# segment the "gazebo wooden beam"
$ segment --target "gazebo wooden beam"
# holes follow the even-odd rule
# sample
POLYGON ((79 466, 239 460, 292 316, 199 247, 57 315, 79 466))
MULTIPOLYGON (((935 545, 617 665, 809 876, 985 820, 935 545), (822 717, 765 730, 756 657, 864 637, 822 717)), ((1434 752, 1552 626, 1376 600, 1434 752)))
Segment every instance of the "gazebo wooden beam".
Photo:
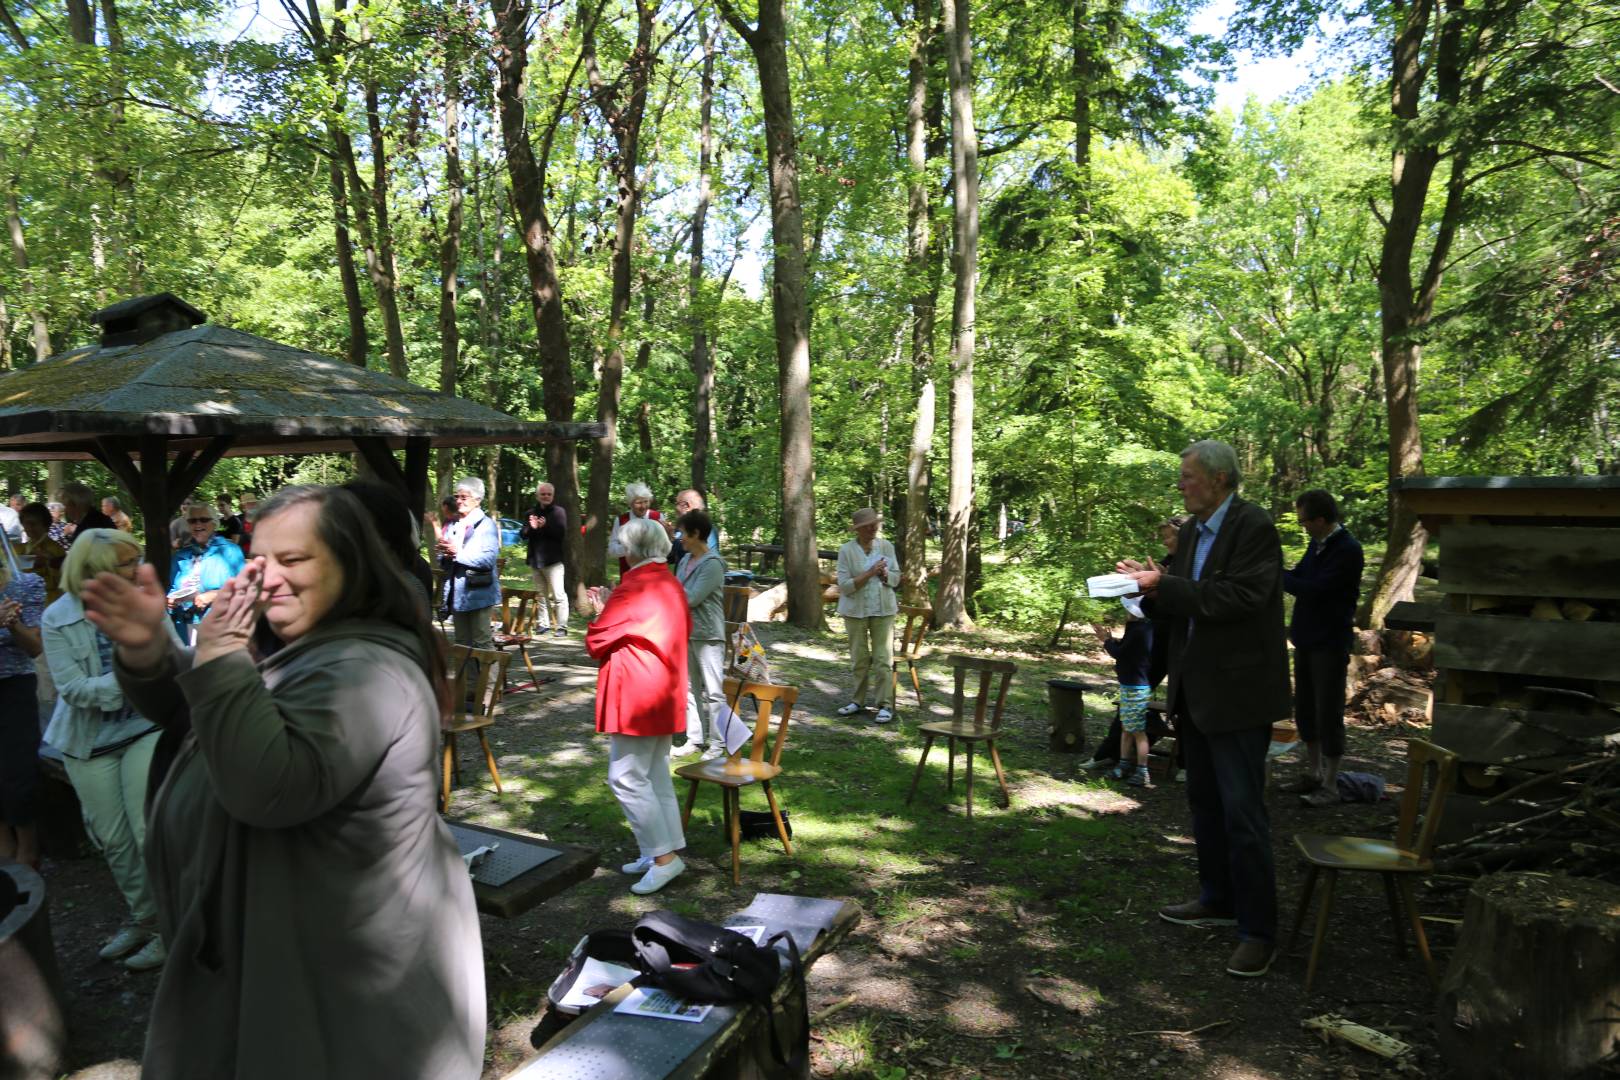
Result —
POLYGON ((407 500, 413 514, 419 517, 426 510, 429 497, 430 447, 431 439, 414 435, 406 440, 404 473, 407 500))
POLYGON ((142 435, 137 445, 141 463, 137 496, 143 517, 146 546, 146 560, 154 568, 159 583, 166 591, 169 587, 172 555, 169 521, 174 508, 169 502, 167 447, 169 438, 166 434, 142 435))
POLYGON ((212 469, 234 444, 235 436, 221 435, 213 438, 208 446, 195 455, 188 451, 182 452, 167 469, 167 489, 172 501, 169 513, 177 509, 182 502, 193 494, 212 469))

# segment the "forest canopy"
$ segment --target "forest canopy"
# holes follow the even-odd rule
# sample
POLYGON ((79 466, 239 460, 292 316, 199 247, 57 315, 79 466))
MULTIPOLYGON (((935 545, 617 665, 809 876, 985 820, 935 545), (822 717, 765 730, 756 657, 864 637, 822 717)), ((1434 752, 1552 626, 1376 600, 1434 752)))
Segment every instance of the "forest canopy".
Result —
MULTIPOLYGON (((437 463, 441 488, 460 471, 486 475, 501 513, 519 513, 542 478, 589 530, 569 562, 575 586, 602 580, 604 524, 630 479, 649 483, 666 506, 679 487, 704 488, 729 538, 785 544, 795 622, 820 618, 808 584, 816 544, 837 546, 855 507, 883 509, 916 591, 926 549, 942 619, 1051 625, 1088 575, 1152 549, 1156 524, 1174 511, 1177 453, 1195 438, 1224 438, 1240 450, 1246 492, 1286 524, 1294 495, 1321 486, 1338 495, 1351 528, 1386 552, 1372 619, 1410 587, 1424 543, 1420 525, 1392 511, 1390 480, 1415 473, 1561 474, 1620 471, 1620 181, 1620 2, 1336 3, 1244 0, 1221 39, 1194 32, 1197 5, 1179 0, 925 0, 830 4, 822 0, 582 0, 578 3, 260 0, 260 8, 137 0, 0 0, 0 161, 10 257, 0 262, 0 368, 13 369, 92 339, 89 312, 140 293, 175 292, 217 322, 404 376, 528 418, 606 420, 613 435, 595 446, 458 451, 437 463), (1315 38, 1337 62, 1286 97, 1216 108, 1211 83, 1257 52, 1290 53, 1315 38)), ((205 490, 240 490, 345 475, 347 460, 225 461, 205 490)), ((6 462, 10 487, 39 490, 44 466, 6 462)), ((99 465, 73 465, 112 491, 99 465)))

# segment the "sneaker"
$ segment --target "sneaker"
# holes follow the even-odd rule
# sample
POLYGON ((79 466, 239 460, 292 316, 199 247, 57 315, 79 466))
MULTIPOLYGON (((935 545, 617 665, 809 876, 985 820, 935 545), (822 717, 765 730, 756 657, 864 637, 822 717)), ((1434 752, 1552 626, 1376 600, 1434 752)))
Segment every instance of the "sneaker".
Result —
POLYGON ((634 861, 621 865, 621 872, 628 875, 641 875, 654 865, 653 860, 648 857, 641 857, 634 861))
POLYGON ((1319 790, 1322 785, 1318 778, 1308 773, 1301 773, 1292 779, 1278 785, 1278 790, 1284 793, 1299 794, 1303 795, 1319 790))
POLYGON ((553 632, 555 637, 562 638, 567 637, 568 632, 565 627, 558 627, 553 632))
POLYGON ((154 935, 140 950, 124 960, 124 966, 129 970, 135 972, 143 972, 155 970, 162 967, 166 961, 167 952, 161 937, 154 935))
POLYGON ((1131 786, 1149 788, 1153 787, 1148 769, 1143 766, 1139 766, 1127 777, 1125 782, 1131 786))
POLYGON ((1331 789, 1321 785, 1309 794, 1300 795, 1300 802, 1306 806, 1320 808, 1335 806, 1342 801, 1336 786, 1331 789))
POLYGON ((658 891, 684 871, 685 865, 681 857, 677 856, 668 863, 661 866, 653 863, 641 879, 631 886, 631 891, 638 895, 647 895, 658 891))
POLYGON ((1226 973, 1241 977, 1260 977, 1267 973, 1275 957, 1275 949, 1270 943, 1257 941, 1242 941, 1228 959, 1226 973))
POLYGON ((877 712, 874 718, 874 723, 881 724, 892 722, 894 718, 891 710, 886 707, 880 707, 877 712))
POLYGON ((845 717, 854 715, 862 711, 862 706, 854 702, 850 702, 836 710, 836 715, 845 717))
POLYGON ((1116 780, 1124 780, 1133 773, 1135 766, 1131 763, 1123 760, 1119 760, 1108 773, 1109 777, 1116 780))
POLYGON ((703 751, 701 761, 708 761, 722 758, 727 756, 727 752, 723 746, 711 746, 703 751))
POLYGON ((134 952, 154 938, 154 931, 133 925, 122 928, 105 943, 97 955, 104 960, 115 960, 134 952))
POLYGON ((1176 769, 1174 777, 1174 782, 1179 783, 1186 783, 1186 769, 1176 769))
POLYGON ((1184 903, 1167 906, 1158 910, 1158 914, 1161 919, 1174 924, 1208 928, 1220 926, 1235 926, 1238 922, 1232 915, 1224 914, 1206 907, 1198 899, 1184 903))
POLYGON ((1084 763, 1081 767, 1084 771, 1103 772, 1114 768, 1117 764, 1117 759, 1095 758, 1084 763))

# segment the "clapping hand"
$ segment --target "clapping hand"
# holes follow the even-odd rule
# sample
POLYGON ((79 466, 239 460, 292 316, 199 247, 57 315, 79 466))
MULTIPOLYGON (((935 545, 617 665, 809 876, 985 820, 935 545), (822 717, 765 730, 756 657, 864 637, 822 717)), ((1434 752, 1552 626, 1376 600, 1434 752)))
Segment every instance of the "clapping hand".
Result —
POLYGON ((1120 560, 1116 565, 1116 572, 1133 577, 1136 581, 1141 594, 1151 594, 1158 586, 1163 570, 1150 556, 1145 564, 1129 559, 1120 560))
POLYGON ((198 625, 194 663, 200 665, 226 654, 247 649, 259 617, 269 604, 261 589, 265 560, 261 557, 252 560, 219 590, 209 611, 198 625))
POLYGON ((104 572, 83 584, 81 596, 88 620, 117 646, 124 664, 134 670, 153 667, 167 651, 164 625, 168 607, 165 593, 151 564, 143 564, 136 568, 135 581, 131 582, 114 573, 104 572))

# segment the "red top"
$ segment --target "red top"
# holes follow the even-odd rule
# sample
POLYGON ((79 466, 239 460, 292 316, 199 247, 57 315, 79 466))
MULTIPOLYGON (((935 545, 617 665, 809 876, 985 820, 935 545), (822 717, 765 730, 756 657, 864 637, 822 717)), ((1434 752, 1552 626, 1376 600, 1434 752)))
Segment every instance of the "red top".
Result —
POLYGON ((606 607, 587 632, 584 643, 591 657, 601 662, 596 705, 597 730, 604 733, 643 736, 673 735, 685 730, 687 685, 687 645, 691 621, 683 588, 661 560, 628 571, 611 593, 606 607))

